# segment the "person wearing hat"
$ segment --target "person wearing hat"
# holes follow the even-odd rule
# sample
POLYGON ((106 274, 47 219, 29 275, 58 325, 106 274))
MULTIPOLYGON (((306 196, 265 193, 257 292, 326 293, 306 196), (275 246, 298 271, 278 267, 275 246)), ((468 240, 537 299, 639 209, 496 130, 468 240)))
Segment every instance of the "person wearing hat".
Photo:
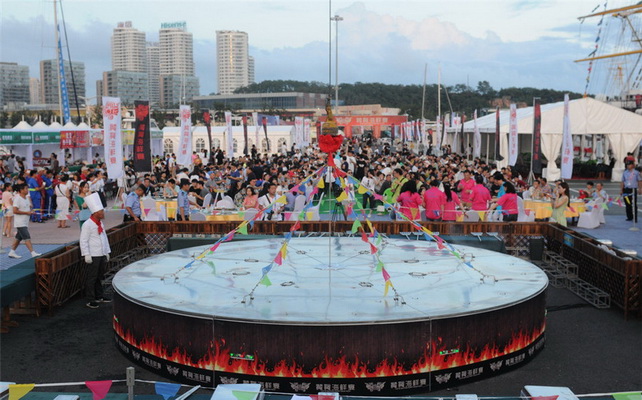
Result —
POLYGON ((90 301, 85 305, 90 308, 98 308, 99 303, 106 303, 112 301, 105 297, 101 281, 104 275, 111 250, 102 220, 105 216, 101 199, 97 192, 85 197, 85 202, 92 214, 88 220, 82 225, 79 243, 81 254, 84 258, 87 268, 85 279, 84 295, 90 301))
POLYGON ((635 169, 635 164, 631 161, 627 161, 625 170, 623 173, 621 187, 621 194, 624 200, 626 211, 626 221, 634 221, 636 224, 638 219, 637 212, 637 198, 638 194, 642 194, 642 175, 639 171, 635 169))
POLYGON ((28 230, 28 226, 30 218, 34 213, 31 201, 28 196, 30 188, 25 184, 18 184, 13 187, 17 194, 12 199, 13 204, 14 226, 17 232, 16 233, 15 240, 8 255, 11 258, 15 258, 17 259, 22 257, 15 252, 21 241, 24 241, 26 246, 31 253, 32 257, 36 257, 42 255, 35 251, 32 245, 30 235, 28 230))

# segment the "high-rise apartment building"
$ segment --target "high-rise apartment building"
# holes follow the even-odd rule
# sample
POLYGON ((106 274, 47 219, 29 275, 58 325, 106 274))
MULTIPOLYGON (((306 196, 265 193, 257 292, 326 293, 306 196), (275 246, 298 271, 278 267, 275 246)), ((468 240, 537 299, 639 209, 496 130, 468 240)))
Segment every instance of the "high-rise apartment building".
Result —
POLYGON ((145 33, 133 28, 131 21, 119 22, 113 33, 111 40, 112 62, 112 71, 147 72, 146 41, 146 37, 145 33))
POLYGON ((161 106, 168 107, 189 101, 198 94, 199 87, 198 80, 195 76, 195 69, 193 57, 193 35, 187 31, 186 22, 177 22, 175 23, 163 23, 159 32, 159 79, 160 101, 161 106))
POLYGON ((129 106, 133 106, 135 100, 147 100, 148 96, 148 76, 146 72, 114 71, 108 71, 103 73, 103 78, 102 82, 103 86, 103 96, 112 97, 119 97, 122 105, 129 106))
POLYGON ((148 91, 148 97, 151 105, 160 105, 160 47, 158 42, 147 42, 146 48, 148 83, 149 90, 148 91))
POLYGON ((30 85, 29 78, 29 70, 28 66, 24 66, 9 62, 0 62, 0 108, 10 103, 29 103, 30 99, 29 90, 30 85))
POLYGON ((217 74, 218 90, 220 94, 232 94, 235 89, 248 85, 254 82, 254 62, 253 58, 249 56, 249 51, 248 36, 246 32, 234 31, 217 31, 217 74))
MULTIPOLYGON (((58 60, 53 59, 51 60, 42 60, 40 63, 40 78, 42 91, 41 98, 45 104, 59 104, 58 60)), ((77 62, 69 63, 69 61, 64 61, 64 73, 70 101, 74 98, 74 91, 81 101, 80 97, 85 97, 85 66, 83 62, 77 62), (72 78, 72 66, 73 68, 73 81, 72 78)))
POLYGON ((193 34, 187 31, 186 22, 178 22, 176 23, 163 23, 159 32, 159 44, 160 48, 159 59, 159 71, 160 75, 179 75, 194 76, 195 71, 193 57, 193 34))
POLYGON ((40 79, 36 78, 30 78, 29 81, 29 86, 30 104, 42 104, 40 79))

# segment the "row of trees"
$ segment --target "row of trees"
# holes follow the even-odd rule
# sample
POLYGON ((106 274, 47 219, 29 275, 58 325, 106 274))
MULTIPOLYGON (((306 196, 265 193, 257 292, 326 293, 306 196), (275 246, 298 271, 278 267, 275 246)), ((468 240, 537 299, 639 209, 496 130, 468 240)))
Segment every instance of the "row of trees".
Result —
MULTIPOLYGON (((565 93, 569 93, 571 99, 580 98, 583 94, 549 89, 519 88, 512 87, 499 90, 495 90, 488 81, 480 81, 475 88, 464 84, 442 87, 441 94, 441 103, 442 113, 453 111, 471 115, 476 108, 480 114, 493 108, 498 98, 517 103, 532 104, 533 97, 540 97, 543 104, 558 101, 562 101, 565 93)), ((407 114, 413 119, 421 117, 421 109, 423 90, 422 85, 396 85, 377 83, 367 83, 357 82, 353 84, 340 84, 339 98, 347 105, 370 104, 380 104, 384 107, 400 108, 402 114, 407 114)), ((304 82, 289 80, 276 80, 257 83, 236 90, 235 93, 255 93, 286 92, 327 93, 334 97, 334 90, 326 84, 319 82, 304 82)), ((426 85, 426 92, 424 114, 425 118, 434 119, 437 114, 438 84, 426 85)))

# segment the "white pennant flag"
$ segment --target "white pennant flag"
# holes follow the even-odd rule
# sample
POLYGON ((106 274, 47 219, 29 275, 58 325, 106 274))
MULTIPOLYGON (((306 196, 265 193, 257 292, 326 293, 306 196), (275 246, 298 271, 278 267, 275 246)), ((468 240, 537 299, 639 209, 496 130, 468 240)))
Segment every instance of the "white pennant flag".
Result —
POLYGON ((477 122, 477 110, 475 110, 474 113, 474 122, 473 153, 473 158, 479 158, 481 155, 481 137, 479 129, 477 122))
POLYGON ((303 146, 304 139, 303 122, 303 117, 295 117, 295 140, 296 148, 300 150, 303 146))
POLYGON ((123 153, 121 127, 121 103, 119 98, 109 97, 102 97, 103 111, 104 139, 104 150, 108 176, 113 179, 121 178, 124 174, 123 167, 123 153))
POLYGON ((306 147, 310 145, 311 127, 311 120, 305 118, 304 123, 304 136, 303 145, 306 147))
POLYGON ((442 132, 441 131, 442 127, 441 126, 441 116, 437 115, 436 127, 436 131, 434 135, 434 142, 433 140, 435 150, 434 153, 438 155, 438 152, 441 147, 442 132))
POLYGON ((234 141, 233 136, 232 117, 231 112, 225 112, 226 130, 227 133, 226 138, 226 152, 229 159, 233 158, 234 154, 234 141))
POLYGON ((191 110, 189 105, 181 105, 179 113, 180 119, 180 138, 179 149, 176 162, 178 165, 187 166, 192 164, 192 143, 191 120, 191 110))
POLYGON ((565 94, 564 99, 564 107, 562 149, 562 154, 561 177, 564 179, 571 179, 573 170, 573 143, 570 124, 569 109, 569 98, 568 94, 565 94))
POLYGON ((516 164, 518 152, 518 138, 516 108, 516 104, 512 103, 510 106, 509 134, 509 165, 513 166, 516 164))

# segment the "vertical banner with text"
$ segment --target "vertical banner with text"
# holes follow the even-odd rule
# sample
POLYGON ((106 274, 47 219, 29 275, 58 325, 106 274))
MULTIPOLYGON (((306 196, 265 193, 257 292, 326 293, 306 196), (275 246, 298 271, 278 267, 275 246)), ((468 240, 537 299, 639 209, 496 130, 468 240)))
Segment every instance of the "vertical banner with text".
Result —
POLYGON ((259 112, 253 112, 252 114, 255 127, 255 145, 258 151, 260 152, 261 150, 260 141, 259 137, 261 124, 259 120, 258 113, 259 112))
POLYGON ((306 148, 310 145, 311 137, 311 121, 308 119, 304 119, 304 139, 303 144, 306 148))
POLYGON ((516 104, 512 103, 510 106, 510 111, 509 134, 509 165, 513 167, 516 163, 518 154, 518 142, 517 119, 517 111, 516 104))
POLYGON ((247 116, 244 115, 242 118, 243 131, 244 139, 244 145, 243 154, 248 156, 249 152, 248 134, 247 125, 247 116))
POLYGON ((234 142, 233 135, 232 116, 231 112, 225 112, 226 132, 226 152, 229 159, 233 158, 234 154, 234 142))
POLYGON ((534 174, 542 174, 542 162, 541 139, 541 110, 540 99, 536 98, 534 101, 534 121, 532 141, 532 154, 531 169, 534 174))
POLYGON ((112 179, 116 179, 123 176, 123 152, 121 126, 121 104, 119 98, 107 97, 102 97, 103 108, 104 140, 104 151, 108 177, 112 179))
POLYGON ((569 95, 565 93, 564 100, 563 131, 561 175, 562 179, 571 179, 573 170, 573 163, 574 159, 573 148, 573 141, 571 132, 569 112, 569 95))
POLYGON ((476 111, 475 109, 473 119, 474 117, 474 125, 473 148, 473 158, 477 158, 481 156, 481 136, 479 128, 477 121, 477 109, 476 111))
POLYGON ((179 113, 180 119, 180 136, 179 149, 176 162, 178 165, 187 166, 192 164, 192 143, 191 120, 191 110, 189 105, 181 105, 179 113))
POLYGON ((496 108, 496 115, 495 113, 496 118, 495 141, 495 159, 496 161, 500 161, 504 158, 501 154, 501 146, 500 142, 501 138, 500 127, 500 109, 498 105, 496 108))
POLYGON ((133 164, 135 172, 151 172, 152 159, 151 158, 151 146, 149 106, 149 101, 135 101, 135 114, 133 164))
POLYGON ((304 135, 303 130, 303 118, 301 117, 295 117, 295 147, 300 150, 303 146, 304 139, 303 136, 304 135))

